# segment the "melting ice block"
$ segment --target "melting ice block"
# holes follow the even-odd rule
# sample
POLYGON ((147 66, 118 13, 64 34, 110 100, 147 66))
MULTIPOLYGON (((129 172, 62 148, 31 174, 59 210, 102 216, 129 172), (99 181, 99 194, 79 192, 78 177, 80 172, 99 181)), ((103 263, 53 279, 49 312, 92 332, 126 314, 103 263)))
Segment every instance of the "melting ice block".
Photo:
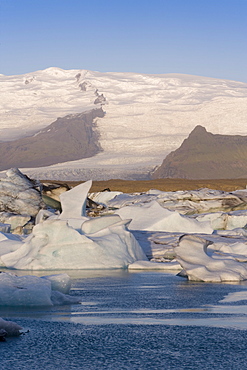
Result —
POLYGON ((113 216, 114 224, 109 225, 109 220, 106 228, 106 221, 109 218, 92 219, 92 222, 87 225, 88 231, 92 231, 89 235, 83 234, 69 226, 66 220, 54 219, 49 219, 38 224, 33 228, 33 232, 23 244, 16 250, 1 256, 0 261, 4 267, 19 269, 44 270, 72 269, 115 268, 125 268, 131 263, 137 260, 145 260, 147 259, 139 244, 131 233, 126 228, 127 221, 116 222, 116 216, 113 216), (96 227, 92 226, 95 221, 96 227))
POLYGON ((6 336, 19 336, 21 334, 20 330, 22 330, 22 327, 15 323, 11 321, 7 321, 1 318, 0 319, 0 331, 3 331, 3 333, 6 333, 6 336))
POLYGON ((80 299, 76 297, 72 297, 63 293, 68 292, 70 287, 70 278, 65 274, 42 277, 42 278, 34 276, 22 276, 20 277, 9 273, 1 272, 0 275, 0 306, 51 306, 55 304, 65 304, 78 303, 80 299))
POLYGON ((174 248, 176 255, 176 259, 182 266, 189 280, 210 282, 233 281, 238 281, 247 279, 247 264, 239 262, 229 255, 227 256, 210 256, 207 251, 207 247, 212 243, 200 237, 193 235, 185 235, 180 238, 179 245, 174 248))

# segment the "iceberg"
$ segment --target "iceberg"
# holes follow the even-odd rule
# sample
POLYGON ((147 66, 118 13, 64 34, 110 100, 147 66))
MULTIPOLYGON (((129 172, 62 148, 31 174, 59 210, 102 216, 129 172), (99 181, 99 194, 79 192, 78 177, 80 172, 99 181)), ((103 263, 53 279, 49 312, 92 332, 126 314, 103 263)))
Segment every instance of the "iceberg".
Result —
POLYGON ((88 193, 92 185, 92 181, 90 180, 75 187, 68 191, 63 192, 59 197, 61 202, 62 212, 60 216, 61 219, 78 218, 83 217, 81 216, 86 216, 86 202, 88 193))
POLYGON ((180 238, 179 245, 174 248, 176 255, 176 260, 180 263, 184 270, 182 274, 187 276, 188 280, 210 282, 239 281, 247 279, 247 267, 246 263, 239 262, 238 258, 234 258, 233 254, 223 255, 215 255, 214 253, 210 256, 208 249, 209 244, 212 248, 212 242, 195 235, 185 235, 180 238))
POLYGON ((12 213, 32 216, 36 216, 39 210, 43 206, 41 195, 39 188, 39 184, 36 184, 29 179, 28 177, 21 173, 18 169, 14 168, 7 171, 6 173, 6 177, 0 180, 0 212, 8 212, 12 213))
POLYGON ((133 235, 127 230, 126 225, 127 221, 115 222, 117 217, 113 217, 114 223, 105 227, 105 220, 103 216, 101 219, 91 219, 91 233, 87 234, 80 232, 68 225, 67 220, 53 219, 48 219, 34 226, 32 234, 27 239, 23 241, 21 246, 12 252, 3 254, 0 258, 0 264, 6 268, 34 270, 84 269, 105 268, 127 268, 128 264, 141 259, 147 260, 147 258, 133 235), (96 230, 93 226, 94 222, 97 226, 96 230), (102 222, 103 227, 99 227, 102 222))
POLYGON ((77 297, 73 297, 68 295, 70 288, 70 277, 66 274, 61 274, 41 277, 33 276, 17 276, 13 274, 5 272, 0 272, 0 306, 29 306, 33 307, 38 306, 51 306, 60 304, 66 304, 79 303, 80 299, 77 297))
POLYGON ((114 212, 117 214, 123 219, 130 219, 132 220, 129 227, 132 230, 161 231, 172 232, 200 233, 211 234, 213 231, 213 229, 208 221, 204 222, 200 222, 196 220, 182 215, 178 212, 174 211, 170 211, 161 207, 159 203, 155 200, 146 204, 138 205, 126 206, 114 212))
POLYGON ((62 209, 62 213, 58 216, 42 209, 36 217, 37 224, 33 227, 32 233, 27 237, 22 240, 13 240, 6 236, 2 236, 2 242, 0 239, 0 266, 13 269, 42 270, 113 268, 127 268, 129 264, 133 263, 137 260, 147 260, 147 257, 134 237, 127 229, 130 220, 123 220, 117 215, 110 215, 102 217, 90 218, 86 216, 86 205, 87 195, 92 183, 88 181, 60 195, 62 209))
POLYGON ((0 339, 1 337, 3 338, 6 336, 17 336, 21 335, 21 333, 22 327, 15 323, 11 321, 7 321, 1 318, 0 319, 0 339))

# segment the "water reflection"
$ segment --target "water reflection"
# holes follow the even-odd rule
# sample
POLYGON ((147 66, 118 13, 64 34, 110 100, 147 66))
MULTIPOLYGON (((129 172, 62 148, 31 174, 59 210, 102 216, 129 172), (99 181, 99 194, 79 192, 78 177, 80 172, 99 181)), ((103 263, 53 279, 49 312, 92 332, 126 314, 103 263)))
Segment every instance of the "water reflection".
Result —
MULTIPOLYGON (((8 339, 1 353, 1 366, 6 370, 10 370, 17 366, 21 369, 40 369, 53 370, 57 367, 81 369, 137 369, 210 369, 229 368, 246 369, 247 337, 247 307, 245 300, 247 289, 245 284, 225 284, 193 283, 173 274, 160 271, 137 272, 122 270, 102 270, 86 271, 69 271, 72 281, 72 294, 81 298, 81 304, 38 308, 18 307, 0 307, 0 317, 13 320, 30 332, 19 339, 8 339)), ((40 276, 63 272, 46 271, 40 272, 40 276)), ((25 270, 17 274, 26 275, 25 270)))
MULTIPOLYGON (((68 273, 72 280, 71 294, 80 297, 82 304, 38 308, 18 307, 0 307, 0 316, 9 319, 22 317, 57 322, 68 322, 86 325, 127 324, 144 325, 165 325, 223 327, 247 329, 247 305, 244 304, 247 299, 247 289, 245 284, 213 283, 190 282, 183 278, 176 276, 174 272, 152 271, 145 272, 116 269, 117 270, 95 270, 39 271, 39 276, 57 273, 68 273)), ((36 275, 36 271, 15 271, 19 275, 36 275)))

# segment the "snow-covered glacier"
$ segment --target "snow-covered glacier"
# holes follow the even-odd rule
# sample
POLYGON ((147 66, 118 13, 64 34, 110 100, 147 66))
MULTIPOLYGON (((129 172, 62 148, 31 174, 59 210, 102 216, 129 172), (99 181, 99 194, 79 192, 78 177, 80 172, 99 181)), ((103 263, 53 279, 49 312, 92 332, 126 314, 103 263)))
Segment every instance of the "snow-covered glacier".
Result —
POLYGON ((16 76, 0 76, 1 87, 0 100, 0 128, 1 140, 12 140, 18 137, 32 135, 52 123, 59 117, 63 117, 69 114, 75 114, 102 106, 105 113, 104 117, 97 119, 97 130, 102 151, 93 157, 26 171, 33 177, 56 179, 103 179, 116 178, 133 179, 145 177, 150 170, 159 165, 167 154, 178 147, 198 123, 214 134, 232 134, 247 135, 246 123, 247 109, 246 83, 187 75, 175 74, 149 75, 130 73, 103 73, 84 70, 64 70, 57 68, 49 68, 45 70, 16 76))

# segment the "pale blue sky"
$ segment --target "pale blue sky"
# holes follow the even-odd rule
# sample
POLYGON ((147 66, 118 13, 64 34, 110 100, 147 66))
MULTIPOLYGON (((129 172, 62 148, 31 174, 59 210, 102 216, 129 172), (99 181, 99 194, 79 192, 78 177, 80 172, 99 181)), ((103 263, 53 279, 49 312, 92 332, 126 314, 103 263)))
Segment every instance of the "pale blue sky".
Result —
POLYGON ((50 67, 59 67, 65 69, 85 69, 105 72, 109 71, 147 73, 181 73, 235 80, 247 82, 247 0, 86 0, 0 0, 0 73, 8 75, 26 73, 50 67))

